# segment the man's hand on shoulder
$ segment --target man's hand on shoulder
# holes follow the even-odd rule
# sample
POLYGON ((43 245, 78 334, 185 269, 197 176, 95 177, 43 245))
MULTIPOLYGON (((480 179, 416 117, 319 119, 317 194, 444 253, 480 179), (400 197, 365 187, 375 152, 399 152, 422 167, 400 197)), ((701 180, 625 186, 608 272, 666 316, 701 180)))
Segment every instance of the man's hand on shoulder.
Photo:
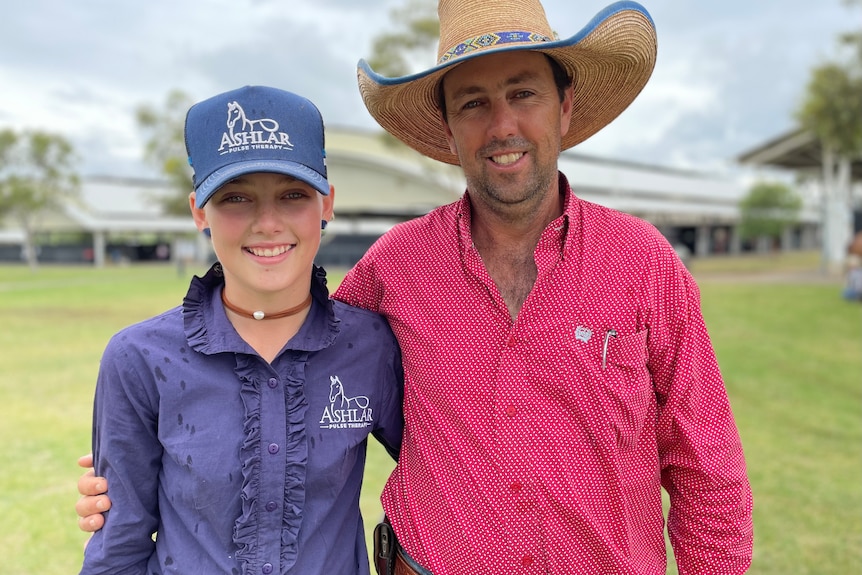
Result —
POLYGON ((78 479, 78 490, 81 495, 75 506, 75 510, 78 516, 78 525, 81 530, 87 532, 96 532, 104 526, 104 512, 110 509, 112 503, 107 495, 107 480, 103 477, 97 477, 94 472, 92 454, 88 454, 78 459, 78 465, 88 470, 78 479))

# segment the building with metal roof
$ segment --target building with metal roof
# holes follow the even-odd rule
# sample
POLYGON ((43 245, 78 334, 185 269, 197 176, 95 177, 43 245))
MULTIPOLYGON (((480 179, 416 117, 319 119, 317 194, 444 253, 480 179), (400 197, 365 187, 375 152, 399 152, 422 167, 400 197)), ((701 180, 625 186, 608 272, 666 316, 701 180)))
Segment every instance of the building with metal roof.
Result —
MULTIPOLYGON (((335 219, 329 226, 317 260, 326 265, 352 265, 376 239, 396 223, 425 214, 436 207, 457 200, 466 188, 460 168, 435 162, 399 144, 385 133, 350 129, 327 128, 327 163, 330 183, 335 186, 335 219)), ((739 220, 738 201, 748 190, 735 178, 587 156, 570 150, 560 155, 559 166, 581 198, 644 218, 658 227, 673 243, 697 255, 740 251, 744 247, 736 231, 739 220)), ((39 223, 42 261, 77 259, 93 261, 97 266, 117 257, 129 259, 209 257, 207 241, 196 229, 191 218, 163 215, 159 198, 175 192, 164 181, 95 176, 82 178, 81 201, 65 203, 62 211, 45 215, 39 223), (68 243, 70 238, 78 237, 72 251, 78 250, 79 256, 70 255, 68 243)), ((783 242, 787 248, 813 248, 817 241, 818 212, 807 205, 798 224, 783 242)), ((20 260, 21 233, 9 220, 0 229, 0 260, 20 260)))
POLYGON ((829 156, 814 132, 801 128, 796 128, 777 136, 738 156, 737 161, 744 165, 784 170, 795 174, 803 189, 807 189, 811 204, 817 213, 820 230, 822 259, 825 268, 835 273, 841 272, 846 262, 847 252, 854 235, 862 230, 862 156, 847 160, 842 168, 833 156, 829 156), (824 168, 824 158, 833 165, 824 168))

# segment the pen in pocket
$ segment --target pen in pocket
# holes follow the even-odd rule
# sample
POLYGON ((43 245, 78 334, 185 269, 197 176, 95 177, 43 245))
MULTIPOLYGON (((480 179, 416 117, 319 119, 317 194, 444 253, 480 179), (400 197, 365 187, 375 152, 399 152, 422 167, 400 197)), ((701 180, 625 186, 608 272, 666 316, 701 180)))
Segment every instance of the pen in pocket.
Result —
POLYGON ((617 337, 617 331, 614 329, 610 329, 606 331, 603 342, 602 357, 602 369, 606 369, 607 357, 608 345, 610 337, 617 337))

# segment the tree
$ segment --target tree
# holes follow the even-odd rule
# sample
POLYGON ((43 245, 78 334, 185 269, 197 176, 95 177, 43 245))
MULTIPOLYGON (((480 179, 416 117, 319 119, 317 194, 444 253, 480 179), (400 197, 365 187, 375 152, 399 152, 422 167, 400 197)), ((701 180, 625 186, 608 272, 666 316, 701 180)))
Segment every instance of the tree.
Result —
MULTIPOLYGON (((417 66, 412 62, 418 59, 424 64, 434 59, 434 52, 439 36, 439 23, 436 10, 436 3, 431 0, 408 0, 403 8, 393 8, 390 12, 391 28, 394 32, 382 33, 373 39, 371 55, 367 59, 369 65, 376 72, 388 77, 399 77, 415 72, 417 68, 424 69, 426 65, 417 66)), ((386 131, 381 134, 382 142, 389 147, 408 147, 386 131)))
POLYGON ((72 145, 61 136, 39 131, 30 131, 19 134, 7 129, 0 132, 0 216, 10 216, 21 226, 25 235, 24 252, 26 260, 34 271, 38 265, 36 235, 39 217, 53 210, 59 210, 66 201, 77 196, 79 192, 79 178, 73 168, 74 152, 72 145))
MULTIPOLYGON (((840 39, 844 46, 850 48, 850 56, 843 62, 828 62, 815 68, 808 84, 804 99, 795 116, 802 126, 818 137, 822 150, 822 176, 824 193, 822 197, 823 250, 824 264, 833 269, 838 269, 842 263, 847 245, 852 235, 851 184, 850 178, 852 162, 862 158, 862 34, 857 31, 843 35, 840 39)), ((844 0, 847 5, 862 5, 861 0, 844 0)))
MULTIPOLYGON (((176 193, 162 200, 162 207, 166 214, 188 215, 188 194, 191 190, 192 170, 188 165, 184 139, 185 116, 194 101, 181 90, 173 90, 167 94, 161 108, 146 104, 139 106, 136 112, 137 124, 146 136, 144 159, 165 176, 176 193)), ((411 59, 421 56, 424 63, 427 52, 433 52, 437 40, 439 28, 436 12, 436 3, 431 0, 408 0, 405 6, 393 9, 390 14, 397 32, 381 34, 373 40, 372 55, 367 59, 374 70, 388 76, 398 76, 411 73, 411 59)), ((382 137, 387 145, 404 146, 396 138, 384 132, 382 137)))
MULTIPOLYGON (((393 8, 390 12, 391 26, 386 28, 394 32, 381 33, 373 39, 371 54, 366 60, 374 71, 388 77, 399 77, 427 69, 429 62, 435 62, 439 33, 439 22, 437 14, 437 3, 433 0, 405 0, 404 6, 393 8)), ((417 159, 430 176, 453 188, 463 188, 463 174, 457 170, 452 170, 449 166, 420 155, 417 159)), ((379 137, 385 146, 389 147, 393 153, 418 154, 391 134, 382 130, 379 137)))
POLYGON ((136 111, 136 118, 138 125, 147 136, 145 148, 145 159, 157 168, 168 180, 176 193, 162 199, 162 207, 167 214, 188 215, 188 195, 192 188, 192 170, 188 164, 184 136, 185 115, 193 102, 189 96, 180 90, 173 90, 168 93, 161 110, 149 105, 140 105, 136 111))
POLYGON ((786 229, 797 221, 802 204, 801 199, 787 186, 781 183, 773 182, 759 182, 754 185, 740 202, 741 219, 740 230, 740 236, 744 239, 770 238, 774 244, 779 240, 786 229))
POLYGON ((439 24, 436 11, 436 3, 428 0, 409 0, 404 8, 395 8, 389 13, 395 32, 381 34, 373 39, 372 53, 368 60, 369 65, 377 72, 385 76, 392 77, 407 75, 413 70, 410 60, 415 57, 425 58, 435 48, 439 33, 439 24))
POLYGON ((824 147, 841 156, 849 159, 862 155, 862 74, 855 73, 850 66, 834 63, 826 63, 814 69, 807 88, 806 96, 797 114, 799 120, 804 127, 810 129, 819 139, 824 147))
MULTIPOLYGON (((168 93, 160 109, 147 104, 139 106, 136 112, 137 125, 146 134, 145 160, 159 170, 168 180, 176 193, 162 200, 162 207, 166 213, 177 215, 188 215, 188 194, 191 189, 192 171, 188 165, 184 139, 185 114, 193 103, 189 96, 180 90, 174 90, 168 93)), ((440 31, 434 0, 408 0, 403 7, 393 9, 390 13, 396 32, 381 34, 374 39, 369 63, 376 72, 393 77, 409 74, 415 68, 424 67, 428 60, 428 52, 432 54, 440 31), (421 66, 413 65, 413 60, 421 60, 421 66)), ((384 131, 381 136, 386 145, 406 149, 408 147, 384 131)), ((429 168, 436 171, 438 162, 427 161, 429 168)))
MULTIPOLYGON (((842 34, 839 39, 841 43, 850 48, 855 54, 855 59, 858 65, 862 66, 862 29, 858 29, 842 34)), ((862 7, 862 0, 844 0, 844 4, 850 7, 857 6, 862 7)))

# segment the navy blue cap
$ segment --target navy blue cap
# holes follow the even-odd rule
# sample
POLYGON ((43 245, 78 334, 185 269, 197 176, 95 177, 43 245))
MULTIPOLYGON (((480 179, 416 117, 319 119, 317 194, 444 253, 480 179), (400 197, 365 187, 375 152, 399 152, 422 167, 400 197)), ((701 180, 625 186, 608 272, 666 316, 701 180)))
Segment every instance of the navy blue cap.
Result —
POLYGON ((227 182, 242 175, 259 172, 284 174, 305 182, 324 195, 329 194, 325 156, 324 124, 320 112, 311 101, 293 93, 273 88, 260 86, 248 86, 218 95, 193 105, 187 113, 185 127, 185 140, 189 163, 193 169, 197 208, 203 207, 216 191, 227 182))

